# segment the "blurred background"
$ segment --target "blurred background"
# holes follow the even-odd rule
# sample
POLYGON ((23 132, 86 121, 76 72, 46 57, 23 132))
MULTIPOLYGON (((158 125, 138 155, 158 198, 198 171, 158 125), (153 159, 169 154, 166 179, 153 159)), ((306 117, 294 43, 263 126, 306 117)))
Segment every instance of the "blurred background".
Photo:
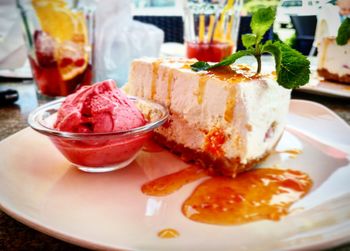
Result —
MULTIPOLYGON (((258 8, 270 6, 276 9, 276 21, 272 30, 269 38, 282 41, 297 49, 307 56, 310 52, 314 39, 317 22, 317 15, 325 4, 335 4, 336 1, 322 0, 244 0, 243 4, 241 25, 240 30, 240 34, 247 32, 250 19, 244 17, 248 17, 258 8)), ((182 22, 181 18, 182 12, 182 0, 133 0, 133 11, 134 19, 145 22, 152 23, 161 28, 165 31, 165 42, 183 42, 182 26, 180 25, 182 22), (152 19, 150 16, 154 16, 152 19)), ((240 43, 237 50, 242 49, 242 45, 240 43)))
MULTIPOLYGON (((115 79, 122 84, 127 82, 128 66, 132 59, 143 56, 180 56, 185 55, 184 40, 184 3, 217 3, 226 2, 222 0, 136 0, 130 1, 94 0, 97 4, 97 22, 95 48, 98 52, 99 57, 96 57, 96 80, 105 79, 106 77, 115 79), (101 55, 111 55, 110 58, 99 56, 101 55), (102 24, 106 24, 102 30, 102 24)), ((307 56, 317 56, 317 51, 315 38, 317 22, 323 9, 337 5, 341 2, 350 17, 350 0, 236 0, 234 4, 238 2, 242 3, 241 14, 237 37, 238 41, 235 47, 239 50, 243 49, 240 36, 251 31, 249 25, 252 13, 259 8, 270 6, 276 10, 276 21, 264 39, 281 40, 307 56)), ((20 19, 14 0, 0 0, 0 75, 7 76, 7 70, 22 68, 19 76, 31 77, 29 64, 25 61, 27 57, 21 29, 20 19)), ((13 77, 13 72, 9 75, 13 77)))

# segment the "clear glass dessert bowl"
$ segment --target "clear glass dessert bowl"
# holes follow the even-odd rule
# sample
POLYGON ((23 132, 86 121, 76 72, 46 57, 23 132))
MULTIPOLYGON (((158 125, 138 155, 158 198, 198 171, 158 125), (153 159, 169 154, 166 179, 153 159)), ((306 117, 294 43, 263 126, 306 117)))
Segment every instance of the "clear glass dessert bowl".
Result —
POLYGON ((39 107, 30 113, 28 120, 29 125, 36 131, 49 137, 58 150, 75 166, 83 171, 90 172, 107 172, 122 168, 130 164, 135 158, 137 154, 142 148, 145 142, 151 135, 153 130, 165 123, 168 117, 168 113, 167 108, 160 104, 151 101, 136 97, 127 97, 136 105, 143 114, 147 122, 145 125, 128 130, 103 133, 78 133, 59 131, 52 126, 56 120, 57 112, 64 100, 62 99, 51 102, 39 107))

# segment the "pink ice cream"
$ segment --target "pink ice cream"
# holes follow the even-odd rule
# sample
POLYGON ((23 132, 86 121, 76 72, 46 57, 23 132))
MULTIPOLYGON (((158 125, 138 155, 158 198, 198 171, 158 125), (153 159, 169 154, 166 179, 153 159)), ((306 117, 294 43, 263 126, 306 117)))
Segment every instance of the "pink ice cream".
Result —
POLYGON ((89 133, 93 132, 98 133, 104 132, 121 131, 130 129, 145 125, 146 122, 142 113, 137 108, 132 101, 130 101, 126 95, 117 88, 115 82, 112 80, 108 80, 89 86, 85 86, 83 87, 75 93, 70 95, 66 98, 58 112, 57 119, 54 125, 55 128, 61 131, 80 133, 89 133))

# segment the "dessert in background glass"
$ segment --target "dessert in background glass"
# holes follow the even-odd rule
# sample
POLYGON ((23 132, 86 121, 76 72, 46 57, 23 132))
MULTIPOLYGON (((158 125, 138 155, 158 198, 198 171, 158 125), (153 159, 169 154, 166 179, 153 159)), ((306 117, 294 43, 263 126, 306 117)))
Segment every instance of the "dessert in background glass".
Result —
POLYGON ((93 34, 95 1, 82 0, 78 1, 68 0, 17 0, 17 6, 20 12, 26 45, 34 80, 37 87, 38 93, 44 96, 54 97, 65 96, 73 92, 81 86, 91 84, 93 75, 93 52, 92 48, 93 42, 93 34))
POLYGON ((184 21, 185 39, 187 58, 195 58, 202 61, 218 62, 230 55, 236 50, 236 44, 240 19, 240 13, 243 1, 241 0, 227 0, 215 1, 211 0, 205 1, 188 0, 185 5, 184 14, 184 21))

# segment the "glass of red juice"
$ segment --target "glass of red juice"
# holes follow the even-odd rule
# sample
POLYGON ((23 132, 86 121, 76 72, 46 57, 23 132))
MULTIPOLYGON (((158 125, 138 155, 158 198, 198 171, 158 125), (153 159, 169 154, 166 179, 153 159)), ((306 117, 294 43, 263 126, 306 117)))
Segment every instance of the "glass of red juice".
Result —
POLYGON ((59 97, 66 96, 72 93, 81 86, 91 84, 93 80, 93 63, 92 65, 93 53, 92 46, 93 42, 95 1, 91 1, 87 5, 85 0, 75 3, 65 0, 57 1, 43 0, 37 1, 23 0, 19 0, 17 6, 22 18, 23 30, 34 82, 36 83, 38 94, 45 97, 59 97))
POLYGON ((186 42, 187 57, 190 58, 195 58, 200 61, 218 62, 220 61, 226 57, 232 54, 234 45, 232 43, 216 42, 209 43, 203 42, 186 42))
POLYGON ((217 62, 232 54, 236 50, 236 46, 240 17, 240 13, 243 0, 238 0, 234 1, 230 0, 224 1, 205 1, 200 2, 192 0, 188 0, 185 5, 184 16, 184 27, 185 35, 186 53, 188 58, 195 58, 200 61, 217 62))

